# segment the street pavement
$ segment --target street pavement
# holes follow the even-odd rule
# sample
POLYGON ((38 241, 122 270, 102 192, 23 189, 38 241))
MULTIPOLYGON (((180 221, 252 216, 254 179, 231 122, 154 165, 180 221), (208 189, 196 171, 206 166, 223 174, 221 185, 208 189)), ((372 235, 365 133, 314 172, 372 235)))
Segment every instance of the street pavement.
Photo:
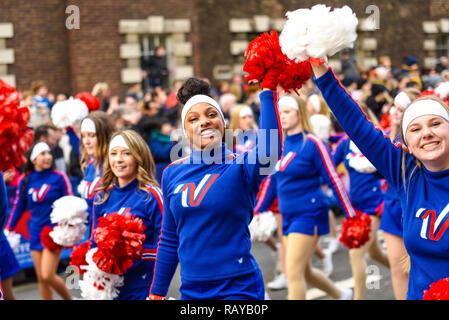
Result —
MULTIPOLYGON (((367 287, 365 300, 393 300, 394 296, 390 273, 389 269, 381 265, 368 257, 367 262, 367 287)), ((271 249, 264 243, 257 242, 253 244, 252 252, 259 264, 263 275, 266 289, 271 300, 287 300, 287 289, 273 291, 267 288, 267 283, 274 279, 276 272, 276 258, 271 249)), ((341 245, 338 251, 333 254, 333 271, 330 277, 339 288, 353 288, 353 282, 351 269, 349 259, 348 249, 341 245)), ((33 270, 28 270, 25 272, 23 271, 14 277, 14 292, 18 300, 41 300, 33 270)), ((180 284, 179 267, 169 289, 168 296, 178 300, 180 296, 179 290, 180 284)), ((308 288, 307 295, 307 300, 316 300, 331 299, 325 293, 315 288, 308 288)), ((67 279, 74 273, 64 273, 68 263, 66 261, 60 263, 59 274, 67 279)), ((324 250, 328 247, 329 236, 324 236, 319 239, 324 250)), ((74 288, 70 290, 73 296, 78 299, 82 299, 79 290, 74 288)), ((318 258, 315 255, 312 260, 313 266, 318 268, 322 267, 318 258)), ((383 235, 382 231, 378 231, 378 235, 383 245, 383 235)), ((54 299, 60 300, 60 297, 54 292, 54 299)), ((69 285, 77 286, 74 281, 69 281, 69 285)))

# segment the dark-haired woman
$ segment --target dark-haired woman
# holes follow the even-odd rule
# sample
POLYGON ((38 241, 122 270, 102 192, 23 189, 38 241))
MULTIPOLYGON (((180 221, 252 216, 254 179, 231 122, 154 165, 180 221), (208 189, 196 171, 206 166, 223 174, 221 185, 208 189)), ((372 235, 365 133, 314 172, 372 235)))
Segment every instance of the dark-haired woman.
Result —
POLYGON ((281 153, 281 137, 277 103, 276 85, 261 83, 263 91, 260 95, 261 111, 257 145, 248 152, 238 155, 231 152, 223 141, 225 133, 225 122, 221 108, 215 100, 211 98, 209 85, 202 80, 191 78, 178 90, 178 100, 184 105, 181 116, 182 126, 192 149, 190 156, 174 162, 164 170, 162 182, 165 207, 161 237, 159 243, 153 283, 150 292, 150 299, 161 299, 166 293, 179 261, 181 268, 181 299, 193 300, 198 299, 264 299, 264 283, 258 264, 250 252, 251 242, 248 226, 252 218, 256 195, 263 178, 272 170, 281 153))
POLYGON ((68 195, 72 195, 72 190, 70 182, 65 174, 55 170, 51 167, 53 158, 49 146, 43 142, 39 142, 32 147, 27 155, 27 162, 25 166, 26 173, 21 179, 19 183, 13 208, 6 229, 12 231, 16 226, 23 213, 27 210, 31 210, 31 217, 28 223, 28 227, 30 236, 30 248, 33 261, 41 294, 44 300, 52 300, 52 288, 65 300, 71 300, 71 296, 62 278, 56 274, 57 269, 60 258, 61 250, 59 249, 52 251, 45 248, 41 242, 41 233, 45 226, 52 226, 50 217, 53 202, 62 197, 68 195))

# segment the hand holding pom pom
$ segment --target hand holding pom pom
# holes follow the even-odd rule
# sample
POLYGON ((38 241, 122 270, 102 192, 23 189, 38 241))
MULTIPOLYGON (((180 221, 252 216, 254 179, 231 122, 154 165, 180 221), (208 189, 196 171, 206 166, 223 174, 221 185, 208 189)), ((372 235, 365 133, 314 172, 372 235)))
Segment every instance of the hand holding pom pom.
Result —
POLYGON ((41 243, 43 244, 44 248, 48 249, 50 251, 55 251, 63 249, 61 248, 63 247, 56 243, 55 243, 50 235, 50 234, 53 230, 53 228, 49 226, 45 226, 42 230, 40 240, 41 238, 41 243))
POLYGON ((445 278, 433 283, 432 283, 429 289, 430 290, 424 290, 424 293, 423 300, 449 300, 449 278, 445 278))
POLYGON ((371 218, 366 214, 362 212, 357 212, 357 215, 348 219, 344 219, 342 226, 342 229, 340 239, 341 242, 350 249, 359 248, 369 241, 370 237, 371 225, 371 218))
POLYGON ((77 267, 80 275, 84 274, 86 270, 80 267, 83 266, 87 266, 88 264, 86 259, 86 255, 89 250, 90 250, 91 246, 91 241, 86 241, 78 246, 74 247, 72 252, 70 256, 70 265, 77 267))

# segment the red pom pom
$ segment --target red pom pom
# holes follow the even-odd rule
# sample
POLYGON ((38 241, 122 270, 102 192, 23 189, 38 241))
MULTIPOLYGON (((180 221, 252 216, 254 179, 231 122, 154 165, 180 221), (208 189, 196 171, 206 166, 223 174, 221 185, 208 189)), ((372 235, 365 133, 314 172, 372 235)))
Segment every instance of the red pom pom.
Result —
POLYGON ((85 265, 89 265, 88 264, 86 260, 86 253, 90 250, 91 246, 91 241, 87 241, 75 247, 74 247, 70 256, 70 265, 76 266, 80 275, 84 274, 86 270, 81 269, 81 266, 85 265))
POLYGON ((358 212, 356 216, 348 219, 344 219, 342 226, 342 230, 341 234, 340 241, 350 249, 362 247, 370 239, 371 223, 371 219, 368 215, 364 213, 358 212))
POLYGON ((427 96, 431 95, 436 96, 443 100, 446 104, 447 105, 449 106, 449 100, 447 98, 443 98, 437 93, 433 90, 425 90, 421 92, 421 94, 416 98, 418 99, 427 96))
POLYGON ((75 99, 79 99, 83 101, 86 105, 88 108, 89 112, 93 111, 98 110, 102 107, 101 106, 99 99, 90 93, 88 92, 80 92, 82 93, 78 93, 75 97, 75 99))
POLYGON ((54 251, 62 249, 63 247, 58 244, 55 243, 49 233, 53 230, 53 227, 51 227, 47 225, 42 230, 40 238, 41 242, 45 248, 51 251, 54 251))
POLYGON ((6 83, 0 78, 0 171, 6 170, 13 166, 18 167, 23 164, 26 160, 23 155, 31 146, 33 139, 33 134, 32 130, 26 127, 30 116, 29 108, 25 106, 20 107, 20 96, 16 89, 6 83))
POLYGON ((276 31, 271 31, 270 33, 266 32, 251 41, 245 53, 246 60, 242 70, 250 74, 244 77, 247 82, 258 82, 263 81, 260 86, 263 88, 276 89, 279 79, 279 75, 281 74, 284 57, 280 47, 278 35, 276 31))
POLYGON ((285 56, 284 63, 284 69, 279 78, 279 83, 282 88, 289 94, 292 89, 299 95, 297 91, 302 87, 305 82, 311 78, 312 74, 312 68, 309 62, 305 61, 297 63, 285 56))
POLYGON ((449 278, 445 278, 431 284, 429 290, 424 290, 424 293, 423 300, 449 300, 449 278))
POLYGON ((94 254, 92 258, 98 268, 105 272, 118 275, 123 274, 126 270, 132 266, 134 260, 140 259, 143 247, 143 242, 146 237, 144 233, 145 227, 141 219, 133 216, 129 212, 122 215, 117 213, 113 213, 99 218, 98 224, 95 230, 94 238, 97 244, 98 250, 94 254))

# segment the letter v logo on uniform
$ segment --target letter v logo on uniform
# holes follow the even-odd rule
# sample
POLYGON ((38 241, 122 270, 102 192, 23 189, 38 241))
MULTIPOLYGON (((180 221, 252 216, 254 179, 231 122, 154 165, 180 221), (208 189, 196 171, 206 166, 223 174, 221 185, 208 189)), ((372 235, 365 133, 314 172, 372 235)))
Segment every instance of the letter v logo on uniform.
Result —
POLYGON ((28 192, 28 193, 32 195, 32 198, 34 202, 39 202, 43 201, 51 186, 51 185, 44 184, 39 188, 30 188, 28 192))
POLYGON ((182 207, 194 207, 199 206, 205 196, 207 192, 211 186, 219 176, 218 174, 210 175, 212 174, 206 174, 197 187, 195 183, 191 183, 181 184, 177 186, 174 192, 176 194, 182 192, 182 207))
POLYGON ((416 217, 423 219, 423 222, 420 235, 423 239, 429 238, 430 240, 437 241, 439 240, 449 226, 449 218, 447 218, 435 236, 435 233, 439 226, 443 221, 444 217, 445 219, 449 212, 449 202, 441 213, 437 216, 436 212, 433 210, 427 210, 424 208, 419 209, 416 214, 416 217), (430 218, 430 229, 428 232, 428 224, 430 218))

